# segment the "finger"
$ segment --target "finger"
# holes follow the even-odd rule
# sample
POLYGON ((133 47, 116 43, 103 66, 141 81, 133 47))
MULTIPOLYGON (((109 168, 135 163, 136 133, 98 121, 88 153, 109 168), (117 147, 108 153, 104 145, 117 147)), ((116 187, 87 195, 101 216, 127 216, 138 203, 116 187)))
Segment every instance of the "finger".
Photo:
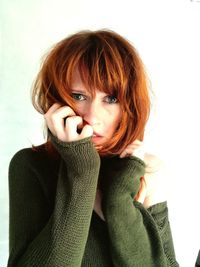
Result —
POLYGON ((120 158, 124 158, 126 155, 126 151, 123 151, 119 156, 120 158))
POLYGON ((93 128, 89 125, 85 125, 83 128, 81 134, 79 135, 83 138, 89 137, 93 135, 93 128))
POLYGON ((76 114, 73 110, 73 109, 68 106, 63 106, 55 110, 52 114, 52 118, 58 119, 56 118, 58 117, 64 119, 64 118, 72 116, 76 116, 76 114))
MULTIPOLYGON (((133 157, 136 153, 136 157, 138 153, 136 152, 139 152, 140 149, 143 149, 143 142, 138 140, 135 140, 134 142, 128 145, 125 149, 120 155, 119 157, 121 158, 133 155, 133 157)), ((142 155, 143 157, 143 152, 142 155)), ((141 154, 140 152, 139 154, 141 154)))
POLYGON ((143 145, 143 141, 141 141, 137 139, 135 140, 130 144, 128 145, 134 145, 139 146, 143 145))
POLYGON ((74 116, 75 113, 74 112, 70 107, 66 106, 62 107, 61 107, 52 113, 50 117, 50 124, 53 128, 54 132, 55 132, 57 137, 62 140, 64 140, 66 136, 65 129, 65 118, 69 116, 74 116))
POLYGON ((74 116, 75 114, 75 113, 70 107, 66 106, 62 106, 59 104, 55 103, 48 111, 45 115, 45 120, 46 118, 47 125, 51 132, 60 139, 63 140, 63 138, 65 138, 64 119, 69 116, 74 116))
POLYGON ((65 122, 65 130, 69 139, 69 141, 77 139, 78 135, 79 135, 77 131, 78 130, 78 126, 82 125, 83 124, 83 120, 82 117, 78 116, 70 116, 72 117, 68 117, 65 122))
POLYGON ((129 146, 133 146, 131 145, 135 146, 138 146, 143 145, 143 142, 136 139, 137 140, 135 140, 132 142, 127 145, 129 146))
POLYGON ((120 154, 120 158, 127 157, 133 154, 133 149, 132 148, 128 148, 128 147, 120 154))
POLYGON ((132 150, 143 149, 144 146, 143 143, 131 143, 133 144, 130 144, 125 148, 130 150, 131 148, 132 150))
POLYGON ((135 140, 126 147, 139 147, 143 145, 143 142, 138 140, 135 140))
POLYGON ((123 158, 130 156, 132 152, 132 150, 131 150, 130 154, 126 148, 120 155, 120 156, 118 157, 123 158))
POLYGON ((57 103, 54 103, 48 110, 44 115, 44 118, 46 122, 47 126, 54 135, 56 135, 55 131, 51 118, 52 113, 54 113, 60 106, 61 108, 61 105, 57 103))
POLYGON ((141 176, 140 181, 140 188, 136 196, 135 195, 135 200, 143 204, 144 203, 147 192, 147 187, 146 182, 143 176, 142 178, 141 176))
POLYGON ((48 110, 44 115, 44 117, 48 117, 50 114, 54 113, 57 109, 61 107, 62 106, 58 103, 54 103, 48 110))

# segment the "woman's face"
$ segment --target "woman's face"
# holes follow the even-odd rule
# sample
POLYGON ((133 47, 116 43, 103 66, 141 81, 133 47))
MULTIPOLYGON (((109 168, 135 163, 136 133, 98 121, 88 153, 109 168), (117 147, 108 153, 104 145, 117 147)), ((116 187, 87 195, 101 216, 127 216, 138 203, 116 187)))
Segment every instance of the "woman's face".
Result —
POLYGON ((101 145, 112 138, 121 119, 121 110, 120 105, 117 99, 113 96, 100 91, 99 92, 97 87, 96 92, 93 99, 89 94, 82 81, 78 72, 75 72, 73 76, 72 87, 72 97, 74 98, 77 112, 83 118, 84 124, 89 124, 93 128, 93 132, 92 140, 95 145, 101 145))

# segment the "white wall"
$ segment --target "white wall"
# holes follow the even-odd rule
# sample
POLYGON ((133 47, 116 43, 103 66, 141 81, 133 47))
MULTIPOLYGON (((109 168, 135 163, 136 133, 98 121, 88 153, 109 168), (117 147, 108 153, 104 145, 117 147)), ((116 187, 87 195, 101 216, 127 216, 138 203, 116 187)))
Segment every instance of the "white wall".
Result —
POLYGON ((0 65, 1 69, 0 90, 0 149, 1 153, 0 160, 1 164, 0 175, 1 179, 0 194, 1 215, 0 252, 0 266, 5 266, 8 254, 8 199, 7 170, 10 159, 15 152, 21 148, 42 142, 42 118, 33 110, 30 100, 30 88, 33 80, 38 70, 41 57, 51 45, 68 35, 78 30, 89 29, 109 28, 118 32, 132 41, 139 51, 148 70, 156 97, 156 104, 147 128, 146 139, 146 145, 148 150, 159 155, 165 160, 168 170, 170 188, 169 203, 170 217, 177 257, 181 267, 194 266, 195 259, 200 248, 199 240, 200 234, 199 195, 200 177, 198 172, 200 143, 199 139, 200 133, 199 129, 200 103, 198 92, 200 88, 200 40, 199 36, 200 28, 200 3, 196 3, 189 0, 145 0, 125 0, 121 1, 113 0, 90 1, 74 0, 36 0, 32 1, 20 0, 2 0, 1 5, 1 54, 0 65))

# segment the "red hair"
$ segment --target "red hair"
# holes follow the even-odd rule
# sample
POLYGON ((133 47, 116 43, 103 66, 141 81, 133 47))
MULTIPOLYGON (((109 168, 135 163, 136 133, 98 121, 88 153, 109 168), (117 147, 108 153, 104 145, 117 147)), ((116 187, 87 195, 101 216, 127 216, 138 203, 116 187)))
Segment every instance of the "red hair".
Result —
MULTIPOLYGON (((68 105, 76 111, 73 99, 71 93, 72 76, 77 67, 81 78, 88 91, 93 95, 96 89, 114 95, 119 101, 122 111, 122 118, 117 130, 112 139, 101 149, 100 153, 105 155, 112 154, 119 154, 131 143, 136 139, 143 140, 145 126, 149 116, 150 108, 150 101, 146 75, 143 64, 135 48, 124 38, 115 32, 107 30, 100 30, 96 31, 82 31, 72 35, 56 44, 48 54, 45 59, 33 87, 32 100, 34 106, 39 112, 43 114, 47 112, 51 105, 57 102, 63 105, 68 105)), ((49 138, 46 144, 51 144, 49 138)))

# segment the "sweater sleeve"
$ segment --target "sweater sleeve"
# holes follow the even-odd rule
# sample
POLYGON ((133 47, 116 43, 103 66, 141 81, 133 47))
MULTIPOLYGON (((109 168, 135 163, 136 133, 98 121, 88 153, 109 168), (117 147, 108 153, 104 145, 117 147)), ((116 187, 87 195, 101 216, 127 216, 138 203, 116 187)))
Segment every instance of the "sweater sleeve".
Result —
POLYGON ((152 216, 158 228, 162 242, 168 265, 169 266, 174 267, 178 267, 179 265, 176 260, 176 258, 174 248, 173 241, 170 224, 168 216, 168 210, 167 203, 166 201, 154 205, 150 207, 147 209, 148 211, 152 216))
POLYGON ((52 267, 57 266, 62 267, 80 267, 87 239, 95 197, 99 171, 100 163, 99 156, 90 139, 86 138, 78 141, 67 143, 61 142, 53 136, 52 138, 53 144, 62 157, 61 164, 59 170, 55 201, 53 212, 48 216, 48 204, 43 190, 41 185, 43 170, 35 168, 35 163, 31 162, 32 158, 22 153, 17 153, 11 161, 9 171, 10 219, 10 253, 8 266, 22 267, 29 266, 47 266, 52 267))
POLYGON ((113 161, 112 168, 114 169, 110 171, 110 167, 106 168, 109 175, 106 177, 104 186, 105 192, 102 205, 108 227, 110 239, 110 248, 113 262, 115 267, 136 267, 140 266, 157 267, 163 267, 168 266, 159 232, 152 216, 138 201, 132 201, 139 189, 140 177, 144 175, 145 171, 145 163, 138 158, 134 157, 121 159, 118 158, 113 161))

